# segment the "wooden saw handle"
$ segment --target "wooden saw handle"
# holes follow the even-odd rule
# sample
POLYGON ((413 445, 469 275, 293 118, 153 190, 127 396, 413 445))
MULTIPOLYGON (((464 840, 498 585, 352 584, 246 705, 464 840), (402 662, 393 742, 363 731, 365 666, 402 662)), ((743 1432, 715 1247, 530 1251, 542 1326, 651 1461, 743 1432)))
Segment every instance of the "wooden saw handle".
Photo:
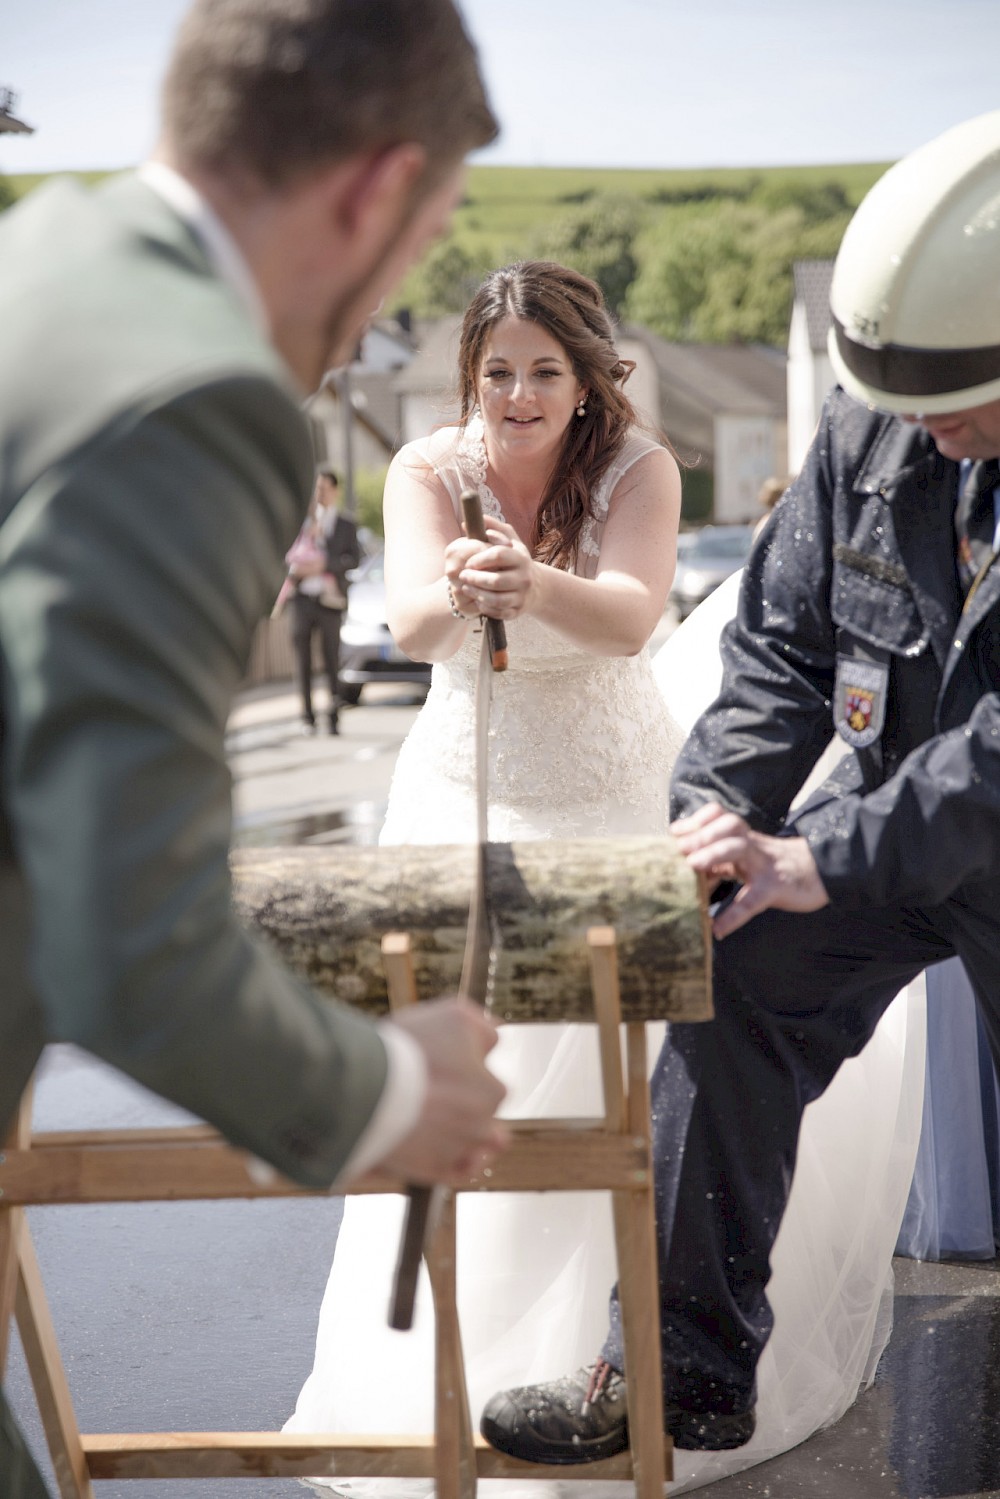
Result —
MULTIPOLYGON (((460 496, 465 531, 469 538, 488 542, 480 498, 476 491, 470 489, 462 492, 460 496)), ((506 633, 503 621, 483 616, 489 642, 491 662, 495 672, 507 670, 508 654, 506 633)))

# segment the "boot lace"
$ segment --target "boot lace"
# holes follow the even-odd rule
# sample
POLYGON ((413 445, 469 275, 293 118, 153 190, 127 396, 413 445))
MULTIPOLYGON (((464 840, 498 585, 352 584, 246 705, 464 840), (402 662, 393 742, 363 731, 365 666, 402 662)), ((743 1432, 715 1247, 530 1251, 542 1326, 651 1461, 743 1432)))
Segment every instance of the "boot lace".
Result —
POLYGON ((590 1368, 590 1376, 581 1409, 581 1415, 586 1414, 590 1408, 591 1404, 598 1399, 606 1387, 609 1378, 618 1372, 603 1358, 598 1358, 590 1368))

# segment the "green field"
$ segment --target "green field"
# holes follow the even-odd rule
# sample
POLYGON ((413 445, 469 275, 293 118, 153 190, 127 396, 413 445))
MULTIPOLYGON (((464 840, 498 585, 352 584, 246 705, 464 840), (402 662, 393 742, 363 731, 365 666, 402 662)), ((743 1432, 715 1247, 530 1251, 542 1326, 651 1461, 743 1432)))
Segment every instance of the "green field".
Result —
MULTIPOLYGON (((455 220, 463 234, 516 239, 554 217, 602 195, 626 197, 655 208, 669 202, 702 201, 710 194, 747 194, 765 181, 803 189, 833 181, 842 185, 852 208, 886 167, 884 163, 805 167, 690 169, 610 169, 474 166, 469 169, 466 194, 455 220)), ((16 197, 22 196, 46 179, 47 174, 6 174, 16 197)), ((91 183, 110 174, 102 172, 80 172, 71 174, 91 183)))
POLYGON ((476 208, 493 218, 497 228, 526 223, 536 216, 559 211, 603 193, 632 197, 649 204, 701 200, 712 194, 746 195, 765 182, 806 189, 831 181, 841 184, 854 207, 889 163, 798 167, 687 169, 607 169, 480 166, 469 168, 465 210, 476 208))
POLYGON ((668 210, 725 198, 748 199, 765 185, 781 188, 794 195, 830 183, 839 184, 852 210, 888 164, 856 164, 819 167, 689 169, 679 170, 492 167, 482 166, 470 168, 465 196, 454 218, 453 238, 472 253, 500 249, 499 260, 528 253, 532 238, 544 227, 603 197, 631 200, 651 218, 668 210))
MULTIPOLYGON (((46 181, 52 174, 39 174, 4 174, 3 180, 11 190, 15 200, 24 196, 40 184, 46 181)), ((110 174, 106 172, 96 171, 89 172, 82 171, 69 174, 85 182, 92 183, 99 182, 110 174)))

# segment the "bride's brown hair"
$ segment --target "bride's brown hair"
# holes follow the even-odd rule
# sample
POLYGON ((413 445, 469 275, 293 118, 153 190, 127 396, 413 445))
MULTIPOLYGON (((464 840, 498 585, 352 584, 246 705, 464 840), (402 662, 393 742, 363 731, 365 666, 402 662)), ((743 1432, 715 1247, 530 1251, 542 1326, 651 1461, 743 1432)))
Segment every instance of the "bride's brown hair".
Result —
POLYGON ((536 514, 531 537, 531 551, 537 559, 569 570, 575 565, 581 528, 590 511, 591 495, 623 446, 630 426, 637 424, 636 412, 622 388, 635 362, 621 359, 614 344, 614 327, 598 285, 578 272, 554 262, 524 261, 490 272, 474 297, 463 319, 459 352, 460 423, 465 426, 476 407, 483 348, 490 330, 507 316, 538 324, 559 343, 571 361, 575 377, 587 388, 585 416, 573 418, 536 514))

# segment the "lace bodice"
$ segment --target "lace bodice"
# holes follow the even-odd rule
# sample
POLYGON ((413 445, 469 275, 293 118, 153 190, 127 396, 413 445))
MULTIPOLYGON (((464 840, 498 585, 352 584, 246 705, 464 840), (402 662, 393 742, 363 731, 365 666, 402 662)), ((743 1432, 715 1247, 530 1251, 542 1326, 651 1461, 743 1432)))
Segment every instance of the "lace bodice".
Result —
MULTIPOLYGON (((635 657, 598 657, 528 616, 508 622, 509 668, 492 679, 488 831, 494 840, 639 834, 666 827, 668 776, 682 737, 668 716, 645 650, 635 657)), ((475 836, 473 704, 480 646, 479 631, 470 629, 455 656, 434 666, 429 696, 399 755, 382 842, 463 842, 475 836)), ((484 513, 503 520, 502 508, 489 486, 481 422, 474 417, 464 433, 450 428, 403 451, 430 465, 445 485, 458 514, 460 492, 472 484, 480 494, 484 513)), ((579 572, 594 576, 610 498, 624 473, 656 444, 634 432, 599 486, 581 538, 579 572)))

